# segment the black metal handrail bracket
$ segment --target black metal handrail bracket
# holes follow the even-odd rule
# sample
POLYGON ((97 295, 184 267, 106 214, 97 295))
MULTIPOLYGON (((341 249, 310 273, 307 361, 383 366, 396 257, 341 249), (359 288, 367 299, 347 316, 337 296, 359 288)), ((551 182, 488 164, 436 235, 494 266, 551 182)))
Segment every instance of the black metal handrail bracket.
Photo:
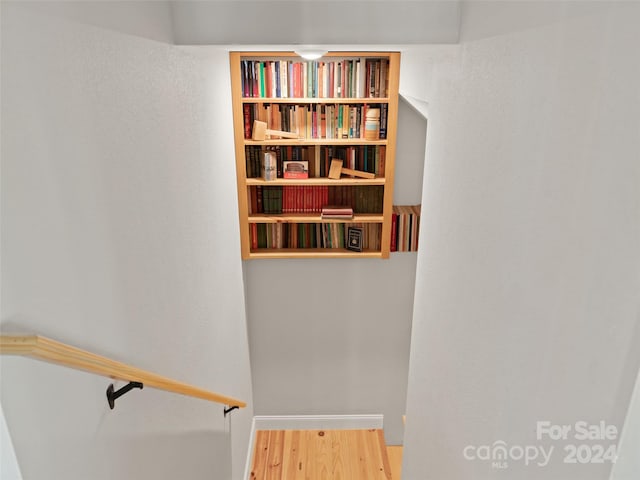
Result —
POLYGON ((114 390, 114 385, 111 383, 107 389, 106 394, 108 401, 109 406, 112 411, 115 406, 115 400, 135 388, 143 389, 143 383, 139 382, 133 382, 133 381, 115 391, 114 390))
POLYGON ((238 406, 231 406, 228 408, 226 408, 222 411, 224 411, 224 415, 225 417, 231 412, 236 409, 240 409, 239 408, 238 406))

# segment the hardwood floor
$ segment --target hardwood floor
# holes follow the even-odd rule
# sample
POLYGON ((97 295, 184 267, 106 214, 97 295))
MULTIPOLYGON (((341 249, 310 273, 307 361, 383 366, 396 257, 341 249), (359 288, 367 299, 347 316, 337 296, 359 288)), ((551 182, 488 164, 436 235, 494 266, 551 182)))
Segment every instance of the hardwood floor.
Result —
POLYGON ((392 475, 382 430, 315 430, 303 431, 297 430, 257 431, 250 480, 397 480, 392 475))
POLYGON ((402 460, 403 446, 387 446, 387 452, 391 469, 392 477, 393 480, 400 480, 401 478, 402 460))

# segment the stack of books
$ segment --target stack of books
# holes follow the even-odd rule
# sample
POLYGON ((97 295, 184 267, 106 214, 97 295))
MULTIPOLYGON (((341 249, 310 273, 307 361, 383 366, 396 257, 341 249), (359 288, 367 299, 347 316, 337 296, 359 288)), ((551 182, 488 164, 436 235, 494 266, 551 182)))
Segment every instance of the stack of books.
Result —
POLYGON ((395 252, 408 252, 417 251, 418 247, 421 210, 421 205, 403 206, 394 205, 392 216, 392 227, 390 243, 390 251, 395 252))
POLYGON ((253 121, 259 120, 267 123, 267 129, 293 132, 306 139, 362 139, 369 140, 386 139, 386 135, 388 120, 388 103, 377 104, 360 105, 342 104, 310 104, 306 105, 290 104, 244 104, 243 110, 244 139, 253 139, 253 121))
POLYGON ((340 219, 347 220, 353 218, 353 208, 349 206, 323 206, 321 212, 321 219, 340 219))

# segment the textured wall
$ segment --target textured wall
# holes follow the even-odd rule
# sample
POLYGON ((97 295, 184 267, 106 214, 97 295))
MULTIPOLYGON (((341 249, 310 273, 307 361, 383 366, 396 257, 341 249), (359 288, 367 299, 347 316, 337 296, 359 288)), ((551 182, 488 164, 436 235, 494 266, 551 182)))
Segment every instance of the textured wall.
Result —
MULTIPOLYGON (((197 58, 176 47, 37 14, 9 4, 2 8, 2 330, 36 332, 176 379, 252 401, 236 208, 229 198, 235 198, 228 63, 225 51, 215 51, 197 58)), ((2 404, 25 479, 135 479, 231 479, 231 455, 239 477, 244 465, 252 408, 233 413, 233 427, 222 417, 222 406, 152 389, 136 390, 119 400, 114 411, 109 410, 103 394, 110 380, 21 358, 2 358, 2 404)))
POLYGON ((634 391, 629 406, 624 425, 620 434, 620 439, 618 451, 618 458, 612 469, 610 480, 632 480, 640 476, 640 458, 637 453, 640 448, 640 375, 639 373, 634 391))
MULTIPOLYGON (((611 464, 564 464, 566 441, 536 440, 536 421, 573 425, 578 421, 622 425, 640 361, 639 295, 640 289, 640 136, 639 57, 634 53, 640 39, 637 27, 640 14, 636 3, 603 12, 516 31, 474 31, 474 40, 465 43, 445 63, 435 64, 430 81, 430 114, 423 204, 429 205, 418 256, 403 473, 409 479, 607 479, 611 464), (557 449, 548 466, 528 465, 510 458, 507 468, 492 468, 491 461, 464 459, 464 447, 490 445, 500 440, 510 445, 550 447, 557 449)), ((465 25, 484 23, 489 12, 470 3, 465 25)), ((490 12, 506 24, 517 9, 498 1, 490 12)), ((429 70, 431 57, 426 53, 424 71, 429 70)))

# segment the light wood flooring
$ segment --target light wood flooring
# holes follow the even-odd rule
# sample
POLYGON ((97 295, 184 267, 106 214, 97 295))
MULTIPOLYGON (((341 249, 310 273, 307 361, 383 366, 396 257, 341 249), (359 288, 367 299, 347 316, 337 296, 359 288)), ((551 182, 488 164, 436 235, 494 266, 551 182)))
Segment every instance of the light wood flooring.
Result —
POLYGON ((249 480, 399 480, 402 447, 389 447, 395 449, 390 455, 393 460, 393 466, 389 460, 382 430, 373 429, 369 430, 291 430, 257 431, 251 471, 249 480))
POLYGON ((400 446, 387 446, 387 452, 391 468, 392 478, 394 480, 400 480, 401 478, 402 458, 403 448, 400 444, 400 446))

